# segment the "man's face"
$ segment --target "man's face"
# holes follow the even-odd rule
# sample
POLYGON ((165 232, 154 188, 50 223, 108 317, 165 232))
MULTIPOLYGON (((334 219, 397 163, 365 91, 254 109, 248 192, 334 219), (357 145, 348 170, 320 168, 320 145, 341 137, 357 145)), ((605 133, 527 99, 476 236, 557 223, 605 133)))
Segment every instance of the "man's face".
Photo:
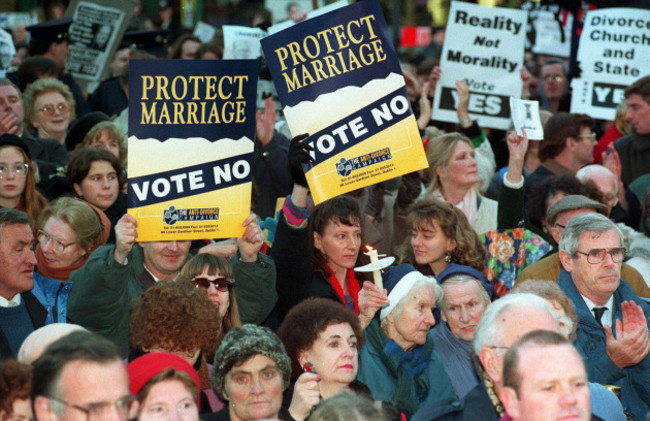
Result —
POLYGON ((602 233, 598 233, 590 231, 583 232, 579 237, 579 244, 577 256, 568 256, 564 251, 560 251, 563 267, 569 272, 578 291, 598 305, 604 305, 618 287, 620 283, 621 262, 615 263, 608 252, 602 262, 593 264, 587 261, 587 256, 581 253, 588 253, 593 249, 609 249, 621 247, 619 235, 615 230, 611 229, 602 233))
POLYGON ((11 300, 15 295, 33 289, 33 273, 36 262, 35 254, 32 248, 34 239, 30 225, 26 224, 12 224, 0 228, 0 296, 11 300))
POLYGON ((518 393, 509 387, 505 391, 509 396, 503 400, 509 415, 516 421, 545 421, 566 420, 587 421, 591 419, 590 396, 587 377, 584 365, 579 354, 572 346, 567 344, 550 346, 531 345, 520 348, 520 357, 517 368, 520 378, 520 384, 518 393))
POLYGON ((2 85, 0 88, 0 118, 9 113, 13 114, 16 118, 15 127, 20 130, 24 119, 24 108, 21 97, 17 90, 13 86, 7 85, 2 85))
POLYGON ((574 153, 574 156, 577 162, 582 166, 590 164, 593 162, 593 151, 595 147, 596 143, 596 136, 592 131, 590 127, 581 127, 580 133, 576 139, 576 145, 574 153))
POLYGON ((542 82, 542 88, 543 92, 549 100, 558 100, 564 95, 566 88, 566 76, 565 76, 563 67, 560 63, 555 63, 544 66, 541 70, 540 75, 542 82))
MULTIPOLYGON (((121 360, 105 363, 99 363, 81 360, 77 360, 67 363, 62 369, 59 380, 59 394, 56 398, 65 402, 86 408, 100 404, 107 404, 104 410, 100 410, 100 419, 109 421, 126 420, 126 414, 122 414, 115 408, 114 404, 129 395, 129 384, 128 375, 124 364, 121 360)), ((70 405, 66 405, 65 410, 62 417, 51 418, 47 421, 61 420, 66 421, 88 421, 87 413, 70 405)), ((39 405, 36 404, 38 420, 39 405)))
POLYGON ((160 279, 174 278, 187 258, 191 243, 190 241, 159 241, 157 242, 142 242, 140 244, 144 251, 144 263, 149 270, 155 276, 160 279))
POLYGON ((626 99, 627 105, 628 107, 625 118, 633 127, 636 133, 644 135, 650 133, 650 105, 645 101, 641 95, 637 94, 630 94, 626 99))
POLYGON ((603 196, 604 204, 608 207, 607 216, 611 213, 612 208, 618 204, 618 186, 617 179, 609 174, 599 172, 591 175, 586 181, 591 180, 597 187, 603 196))

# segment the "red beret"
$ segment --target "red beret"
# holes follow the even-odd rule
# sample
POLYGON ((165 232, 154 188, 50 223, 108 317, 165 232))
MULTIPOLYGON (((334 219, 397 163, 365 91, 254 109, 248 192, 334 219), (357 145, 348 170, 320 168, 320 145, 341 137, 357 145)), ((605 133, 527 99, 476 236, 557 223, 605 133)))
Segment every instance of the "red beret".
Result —
POLYGON ((197 405, 199 405, 201 383, 198 375, 195 369, 183 359, 177 355, 164 353, 148 353, 134 360, 128 364, 127 369, 129 375, 130 391, 133 395, 137 395, 138 393, 149 381, 153 377, 169 368, 173 368, 179 371, 189 374, 199 391, 197 398, 197 405))

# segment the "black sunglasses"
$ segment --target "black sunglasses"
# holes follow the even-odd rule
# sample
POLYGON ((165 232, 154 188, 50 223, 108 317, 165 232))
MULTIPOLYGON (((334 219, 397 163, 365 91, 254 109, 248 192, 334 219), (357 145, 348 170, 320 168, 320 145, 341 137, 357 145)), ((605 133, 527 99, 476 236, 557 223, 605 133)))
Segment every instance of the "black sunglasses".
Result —
POLYGON ((233 280, 230 278, 222 277, 218 277, 214 279, 210 279, 203 277, 198 277, 191 280, 196 288, 208 289, 212 283, 218 291, 223 292, 229 291, 233 286, 233 280))

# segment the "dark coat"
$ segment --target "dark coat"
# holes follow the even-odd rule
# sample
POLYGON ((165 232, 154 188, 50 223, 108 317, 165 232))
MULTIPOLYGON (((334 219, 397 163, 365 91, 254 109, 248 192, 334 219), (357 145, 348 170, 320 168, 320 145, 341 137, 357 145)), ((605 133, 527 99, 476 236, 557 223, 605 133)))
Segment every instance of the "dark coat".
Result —
MULTIPOLYGON (((28 291, 21 293, 21 298, 25 303, 29 315, 33 324, 34 330, 44 326, 47 316, 47 311, 31 292, 28 291)), ((0 329, 0 355, 2 358, 11 357, 15 357, 11 349, 8 341, 1 328, 0 329)), ((32 333, 30 332, 26 334, 32 333)))

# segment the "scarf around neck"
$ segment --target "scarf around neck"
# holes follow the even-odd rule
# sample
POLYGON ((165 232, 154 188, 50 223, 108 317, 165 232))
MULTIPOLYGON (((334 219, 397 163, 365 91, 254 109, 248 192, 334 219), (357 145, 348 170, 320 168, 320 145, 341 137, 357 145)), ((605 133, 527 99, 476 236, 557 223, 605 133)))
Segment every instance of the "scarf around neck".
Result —
MULTIPOLYGON (((462 201, 454 205, 464 213, 468 220, 470 225, 473 227, 478 217, 477 195, 474 189, 470 188, 464 196, 462 201)), ((432 193, 435 199, 436 198, 440 200, 447 201, 440 190, 437 189, 432 193)))
POLYGON ((472 343, 455 337, 445 322, 441 321, 433 330, 436 350, 441 357, 446 371, 453 374, 450 378, 453 386, 456 393, 461 399, 479 383, 479 378, 472 360, 472 343))
POLYGON ((393 340, 387 337, 375 318, 366 329, 366 338, 371 345, 380 352, 381 361, 396 381, 396 390, 393 402, 399 410, 405 413, 407 417, 414 413, 427 396, 429 389, 429 380, 426 370, 431 360, 431 355, 433 351, 433 342, 429 334, 424 345, 417 346, 411 351, 405 351, 393 340))
MULTIPOLYGON (((358 294, 360 290, 360 286, 353 269, 347 269, 346 273, 346 277, 348 289, 349 293, 353 300, 354 306, 354 310, 357 315, 359 314, 358 299, 358 294)), ((342 303, 347 306, 347 302, 345 296, 343 287, 330 267, 327 265, 328 272, 329 270, 328 280, 339 297, 342 303)))

